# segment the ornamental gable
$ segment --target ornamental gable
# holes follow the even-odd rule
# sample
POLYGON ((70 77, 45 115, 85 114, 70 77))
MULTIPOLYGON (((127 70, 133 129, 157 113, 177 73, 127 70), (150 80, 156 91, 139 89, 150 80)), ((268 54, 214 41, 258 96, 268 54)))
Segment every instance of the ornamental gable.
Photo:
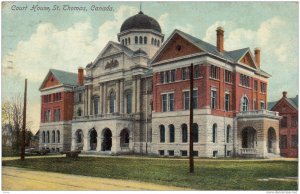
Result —
POLYGON ((153 62, 154 63, 165 60, 172 59, 189 55, 197 53, 203 52, 202 50, 178 34, 175 34, 166 44, 162 50, 160 52, 156 58, 153 62))
POLYGON ((239 62, 254 68, 256 68, 255 62, 254 62, 252 57, 251 56, 250 52, 247 52, 239 61, 239 62))

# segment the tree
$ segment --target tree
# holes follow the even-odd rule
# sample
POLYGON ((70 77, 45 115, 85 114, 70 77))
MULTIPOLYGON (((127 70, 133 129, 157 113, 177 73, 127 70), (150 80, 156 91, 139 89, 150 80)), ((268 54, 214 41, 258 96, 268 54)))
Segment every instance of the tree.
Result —
MULTIPOLYGON (((9 99, 7 101, 7 99, 3 101, 2 106, 2 126, 5 126, 5 124, 8 124, 12 126, 12 131, 13 129, 12 136, 13 148, 18 151, 20 148, 21 135, 20 134, 23 121, 23 97, 20 93, 9 99)), ((30 130, 31 121, 27 122, 26 123, 26 130, 30 130)))

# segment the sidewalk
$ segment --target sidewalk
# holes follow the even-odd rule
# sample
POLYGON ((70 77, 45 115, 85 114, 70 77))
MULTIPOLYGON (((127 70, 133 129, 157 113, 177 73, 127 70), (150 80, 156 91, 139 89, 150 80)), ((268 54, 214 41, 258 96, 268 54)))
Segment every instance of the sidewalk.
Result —
POLYGON ((88 190, 149 190, 184 190, 184 188, 166 186, 149 183, 128 180, 124 180, 101 178, 91 177, 76 175, 71 175, 59 173, 46 172, 38 171, 33 171, 25 169, 12 167, 2 167, 2 191, 17 191, 24 190, 22 191, 35 190, 48 190, 52 191, 65 190, 75 191, 88 190))

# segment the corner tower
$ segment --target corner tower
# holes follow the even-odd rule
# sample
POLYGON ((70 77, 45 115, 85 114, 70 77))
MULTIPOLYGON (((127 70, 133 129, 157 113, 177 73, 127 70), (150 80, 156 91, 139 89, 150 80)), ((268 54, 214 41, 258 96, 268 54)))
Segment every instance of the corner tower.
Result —
POLYGON ((118 41, 123 45, 128 47, 134 51, 136 51, 140 49, 146 52, 149 58, 153 58, 152 57, 160 47, 164 39, 164 34, 161 33, 161 28, 158 22, 153 18, 144 14, 141 10, 139 13, 126 19, 121 26, 120 33, 118 33, 118 41))

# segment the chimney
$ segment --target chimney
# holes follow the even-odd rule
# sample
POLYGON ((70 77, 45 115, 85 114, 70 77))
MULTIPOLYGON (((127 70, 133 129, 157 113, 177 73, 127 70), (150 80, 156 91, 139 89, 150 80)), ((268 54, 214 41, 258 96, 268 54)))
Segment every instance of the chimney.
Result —
POLYGON ((217 33, 217 48, 219 52, 223 52, 224 50, 224 31, 223 27, 218 27, 216 31, 217 33))
POLYGON ((260 48, 255 48, 255 51, 254 49, 256 63, 258 66, 259 68, 260 66, 260 48))
POLYGON ((83 85, 84 77, 84 69, 81 67, 79 67, 78 70, 78 74, 77 81, 78 85, 82 86, 83 85))
POLYGON ((288 97, 287 96, 287 92, 285 91, 282 92, 284 98, 288 97))

